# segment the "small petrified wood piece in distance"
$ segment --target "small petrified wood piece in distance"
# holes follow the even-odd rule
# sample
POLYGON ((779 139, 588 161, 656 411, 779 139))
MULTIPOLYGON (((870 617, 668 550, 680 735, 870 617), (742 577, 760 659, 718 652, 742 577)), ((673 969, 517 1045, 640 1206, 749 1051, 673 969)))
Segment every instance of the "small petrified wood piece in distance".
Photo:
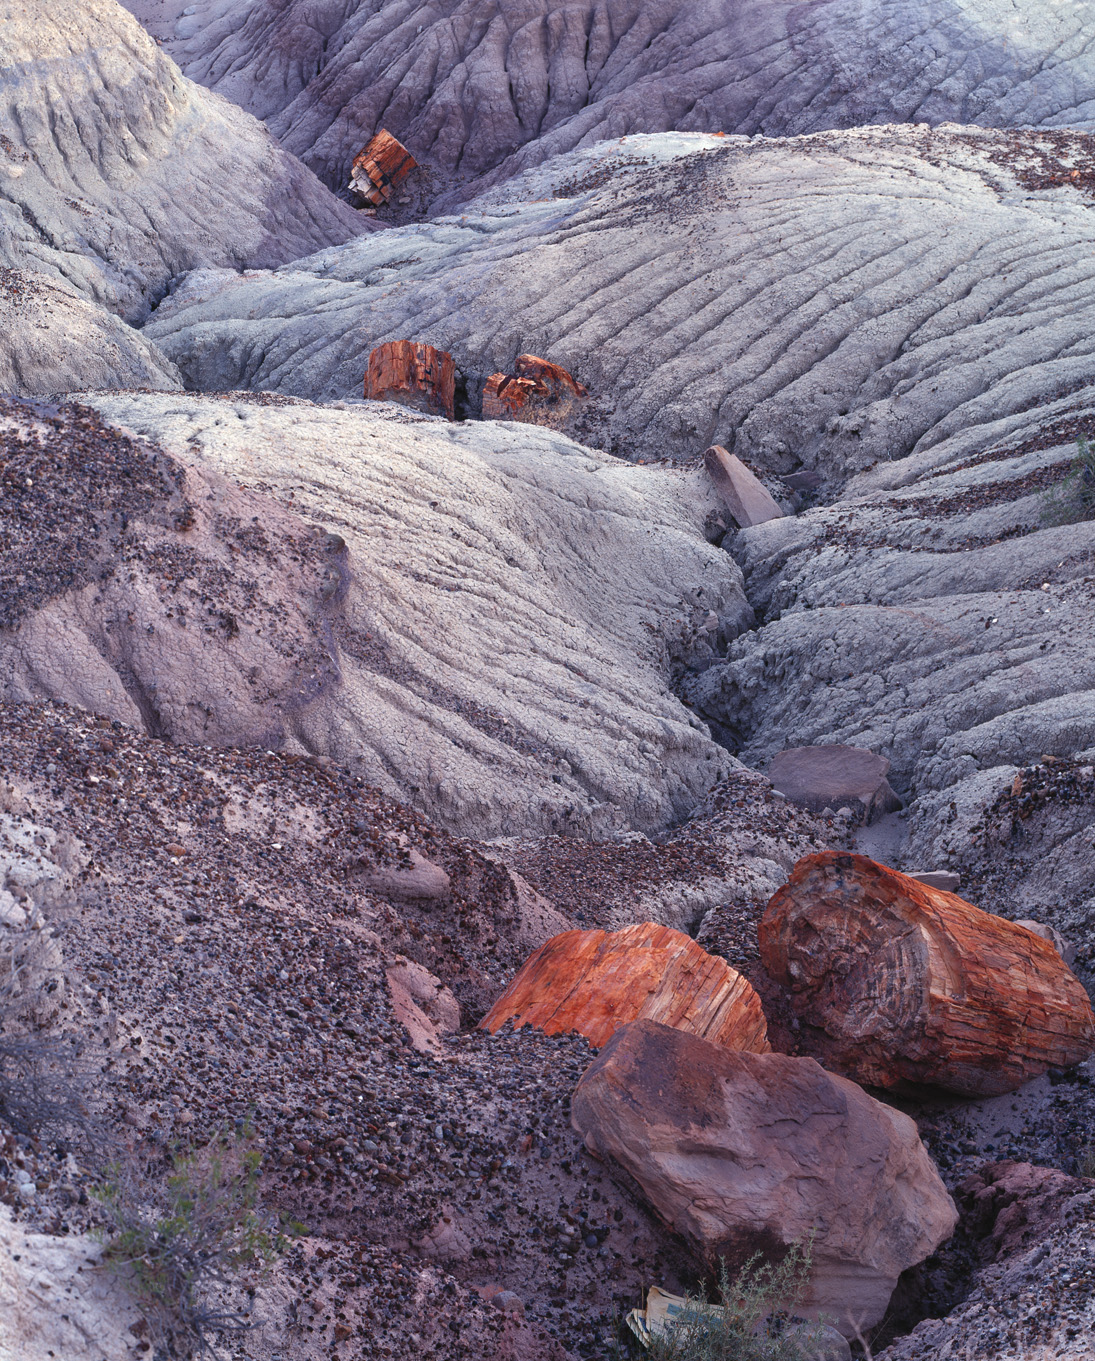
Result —
POLYGON ((1095 1049, 1095 1021, 1087 994, 1050 943, 1017 924, 981 911, 953 894, 934 889, 858 854, 827 852, 803 858, 770 901, 758 928, 761 957, 767 972, 789 991, 791 1004, 802 1025, 801 1048, 864 1084, 892 1088, 907 1083, 936 1085, 969 1097, 1008 1093, 1054 1066, 1067 1067, 1086 1059, 1095 1049))
POLYGON ((393 136, 382 128, 353 160, 349 188, 368 202, 376 206, 389 202, 395 189, 405 180, 417 163, 406 148, 393 136))
POLYGON ((495 373, 489 377, 484 387, 482 413, 484 419, 507 420, 561 428, 588 396, 587 390, 564 368, 530 354, 520 354, 516 360, 514 375, 495 373))
POLYGON ((716 490, 739 527, 746 528, 783 516, 783 511, 760 481, 741 460, 721 446, 711 446, 704 453, 704 463, 716 490))
POLYGON ((454 418, 455 383, 455 366, 451 354, 428 345, 407 340, 385 343, 371 351, 365 386, 365 397, 374 400, 391 401, 433 414, 454 418))
POLYGON ((749 983, 723 960, 709 954, 684 933, 648 921, 609 933, 599 930, 573 930, 555 936, 534 952, 479 1025, 494 1034, 509 1019, 518 1027, 528 1024, 551 1035, 576 1030, 600 1048, 619 1027, 638 1019, 649 1019, 695 1034, 724 1047, 758 1053, 770 1052, 761 1001, 749 983))

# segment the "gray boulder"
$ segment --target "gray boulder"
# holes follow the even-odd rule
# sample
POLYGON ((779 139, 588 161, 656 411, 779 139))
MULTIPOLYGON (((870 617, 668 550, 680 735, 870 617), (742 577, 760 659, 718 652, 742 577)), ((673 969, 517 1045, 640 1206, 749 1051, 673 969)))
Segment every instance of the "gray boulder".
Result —
POLYGON ((796 803, 815 812, 850 808, 861 822, 868 823, 901 806, 886 778, 890 763, 887 759, 872 752, 838 744, 786 749, 776 754, 769 765, 768 774, 775 788, 796 803))
POLYGON ((9 2, 0 5, 0 50, 4 60, 0 87, 0 265, 39 272, 131 321, 143 320, 175 274, 201 265, 268 266, 349 238, 362 229, 364 220, 332 195, 252 117, 186 79, 128 12, 113 0, 59 0, 46 6, 9 2))

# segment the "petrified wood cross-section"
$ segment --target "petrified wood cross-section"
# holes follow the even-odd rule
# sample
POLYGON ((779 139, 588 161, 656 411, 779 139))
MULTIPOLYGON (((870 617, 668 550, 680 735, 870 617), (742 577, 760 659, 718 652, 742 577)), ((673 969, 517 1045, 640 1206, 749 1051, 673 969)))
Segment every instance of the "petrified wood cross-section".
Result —
POLYGON ((768 973, 787 989, 800 1023, 803 1049, 862 1083, 888 1088, 907 1082, 936 1085, 970 1096, 1002 1095, 1052 1067, 1075 1065, 1095 1051, 1095 1021, 1086 992, 1051 943, 1013 922, 988 914, 951 893, 929 887, 860 855, 829 851, 800 859, 787 883, 772 897, 758 928, 761 956, 768 973))
POLYGON ((428 345, 407 340, 384 343, 371 351, 365 386, 365 397, 373 400, 392 401, 433 414, 454 418, 455 368, 451 354, 428 345))
POLYGON ((750 984, 723 960, 709 954, 684 933, 646 921, 609 934, 600 930, 573 930, 553 937, 530 956, 505 992, 479 1024, 492 1033, 510 1019, 518 1027, 528 1024, 549 1034, 578 1031, 599 1047, 605 1044, 619 1027, 638 1019, 648 1019, 691 1032, 723 1047, 760 1053, 769 1052, 766 1024, 760 1000, 750 984))

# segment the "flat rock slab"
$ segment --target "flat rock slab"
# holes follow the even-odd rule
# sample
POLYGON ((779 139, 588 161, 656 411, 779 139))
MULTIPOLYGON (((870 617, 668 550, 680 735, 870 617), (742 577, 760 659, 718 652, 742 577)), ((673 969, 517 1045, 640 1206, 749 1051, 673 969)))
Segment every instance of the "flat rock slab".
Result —
POLYGON ((720 495, 739 527, 746 528, 784 516, 782 510, 758 478, 734 455, 721 446, 711 446, 704 454, 705 465, 720 495))
POLYGON ((766 1023, 759 997, 746 979, 718 957, 707 953, 686 934, 648 921, 619 931, 575 930, 550 938, 526 961, 512 983, 479 1024, 493 1034, 508 1020, 518 1027, 529 1024, 551 1035, 576 1030, 598 1046, 604 1045, 620 1027, 642 1017, 694 1033, 722 1046, 762 1053, 769 1051, 766 1023))
POLYGON ((868 1085, 891 1088, 907 1083, 934 1084, 966 1096, 994 1096, 1013 1090, 1052 1067, 1070 1067, 1095 1053, 1095 1020, 1087 993, 1050 942, 1022 926, 982 911, 952 894, 934 889, 858 854, 828 852, 804 857, 771 900, 758 928, 761 957, 767 972, 787 990, 801 1025, 800 1044, 829 1065, 868 1085))
POLYGON ((834 744, 808 747, 790 748, 774 756, 767 772, 775 788, 793 802, 814 812, 848 807, 858 814, 862 822, 869 822, 900 807, 900 801, 885 779, 891 763, 885 757, 854 747, 834 744))
POLYGON ((572 1102, 572 1121, 595 1157, 614 1160, 640 1187, 660 1217, 682 1235, 707 1267, 724 1257, 732 1270, 757 1250, 776 1255, 815 1231, 812 1278, 797 1312, 825 1315, 845 1332, 849 1313, 867 1328, 882 1317, 900 1273, 925 1258, 953 1232, 958 1214, 910 1119, 809 1059, 731 1051, 688 1033, 644 1020, 619 1030, 578 1083, 572 1102))

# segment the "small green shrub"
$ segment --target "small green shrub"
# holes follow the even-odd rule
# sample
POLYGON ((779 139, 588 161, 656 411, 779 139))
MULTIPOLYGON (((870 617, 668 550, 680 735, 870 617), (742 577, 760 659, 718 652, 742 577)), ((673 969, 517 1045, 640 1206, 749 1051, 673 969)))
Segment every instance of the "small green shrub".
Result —
POLYGON ((804 1245, 794 1244, 780 1263, 764 1263, 759 1253, 750 1258, 732 1280, 724 1259, 720 1264, 717 1302, 708 1301, 705 1288, 688 1299, 688 1304, 667 1332, 654 1334, 648 1353, 656 1361, 809 1361, 822 1350, 823 1325, 794 1321, 789 1312, 802 1297, 811 1272, 812 1241, 804 1245))
POLYGON ((259 1205, 258 1178, 261 1156, 248 1129, 238 1138, 220 1135, 204 1149, 177 1157, 159 1197, 149 1179, 118 1163, 110 1169, 109 1179, 94 1193, 104 1208, 109 1225, 102 1231, 110 1264, 128 1280, 149 1325, 151 1340, 170 1359, 215 1354, 215 1341, 228 1334, 246 1331, 250 1325, 246 1314, 219 1306, 210 1299, 237 1284, 240 1270, 266 1267, 285 1247, 285 1237, 259 1205))
POLYGON ((1095 449, 1083 435, 1077 438, 1077 452, 1063 481, 1046 494, 1042 518, 1047 522, 1057 524, 1070 523, 1095 517, 1095 449))

